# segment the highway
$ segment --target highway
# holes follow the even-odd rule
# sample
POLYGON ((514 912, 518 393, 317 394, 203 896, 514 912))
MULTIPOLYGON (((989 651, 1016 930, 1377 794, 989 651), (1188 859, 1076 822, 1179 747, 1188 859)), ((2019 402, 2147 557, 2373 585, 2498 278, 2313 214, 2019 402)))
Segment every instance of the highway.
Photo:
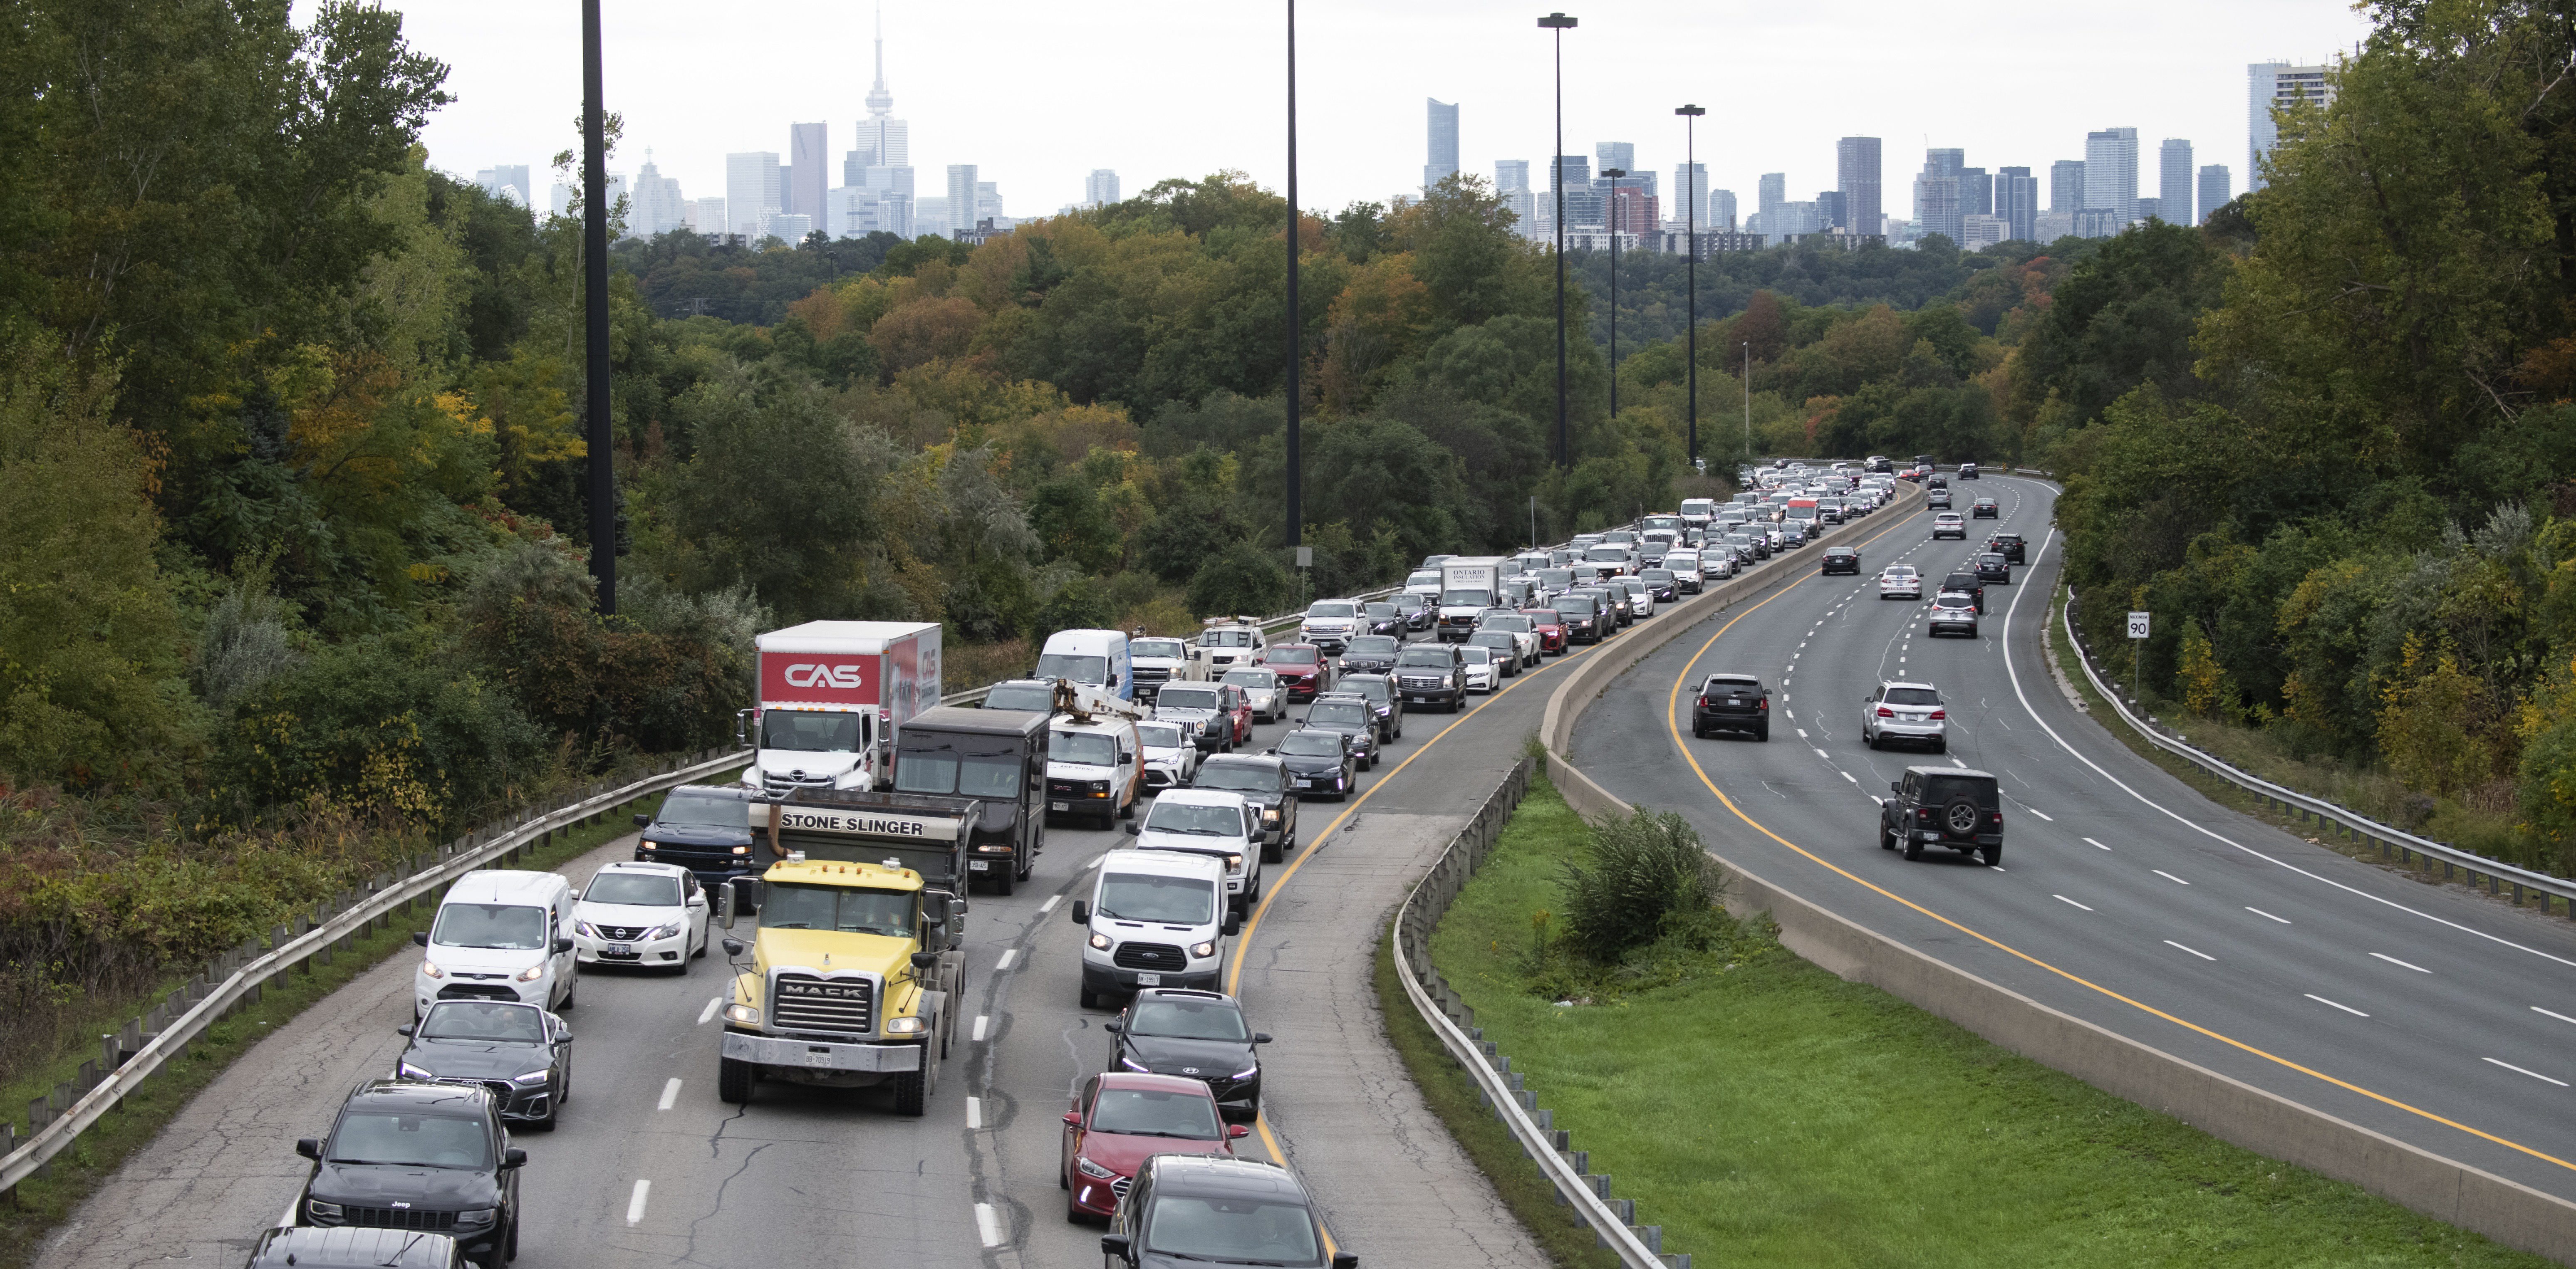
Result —
POLYGON ((2165 1051, 2406 1142, 2565 1198, 2576 1193, 2576 924, 2363 863, 2216 805, 2133 753, 2072 706, 2044 664, 2040 634, 2063 543, 2050 528, 2051 488, 2040 481, 1991 477, 1953 490, 1998 498, 2001 529, 2022 532, 2032 552, 2009 586, 1987 586, 1988 612, 1977 639, 1924 636, 1924 603, 1877 598, 1877 569, 1914 563, 1934 582, 1968 556, 1997 521, 1970 520, 1972 542, 1930 541, 1928 510, 1868 526, 1860 578, 1816 576, 1811 552, 1796 558, 1807 577, 1687 632, 1619 677, 1579 721, 1570 758, 1620 799, 1686 814, 1716 850, 1769 881, 1945 962, 2165 1051), (2008 826, 2000 868, 1934 847, 1918 863, 1876 848, 1877 800, 1910 764, 1975 767, 2000 777, 2008 826), (1934 683, 1948 706, 1949 752, 1868 749, 1859 736, 1863 697, 1885 679, 1934 683), (1757 673, 1774 689, 1771 740, 1689 737, 1689 704, 1702 676, 1718 671, 1757 673))

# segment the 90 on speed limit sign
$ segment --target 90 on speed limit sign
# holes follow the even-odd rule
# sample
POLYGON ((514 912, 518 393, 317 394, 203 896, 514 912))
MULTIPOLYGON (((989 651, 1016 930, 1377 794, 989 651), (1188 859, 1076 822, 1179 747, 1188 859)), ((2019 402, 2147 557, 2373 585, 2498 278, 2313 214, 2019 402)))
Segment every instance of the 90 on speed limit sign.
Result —
POLYGON ((2150 638, 2150 613, 2143 611, 2132 611, 2127 614, 2128 637, 2133 640, 2144 640, 2150 638))

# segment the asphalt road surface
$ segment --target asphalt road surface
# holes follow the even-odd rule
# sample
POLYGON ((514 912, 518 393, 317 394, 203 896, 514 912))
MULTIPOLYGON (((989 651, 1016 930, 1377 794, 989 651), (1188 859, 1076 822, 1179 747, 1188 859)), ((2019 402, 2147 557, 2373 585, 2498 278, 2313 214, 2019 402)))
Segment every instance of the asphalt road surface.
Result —
POLYGON ((1860 578, 1810 576, 1680 637, 1619 678, 1578 724, 1573 759, 1612 793, 1634 803, 1683 811, 1719 851, 1775 883, 1946 962, 2161 1049, 2440 1154, 2568 1198, 2576 1189, 2576 924, 2360 862, 2216 805, 2134 754, 2071 705, 2043 663, 2040 634, 2064 541, 2050 530, 2051 489, 2038 481, 1991 477, 1953 490, 1998 498, 2002 529, 2022 532, 2032 552, 2009 586, 1990 585, 1979 638, 1925 636, 1925 603, 1877 598, 1877 569, 1914 563, 1937 583, 1999 522, 1971 520, 1972 542, 1930 541, 1928 510, 1870 526, 1860 578), (2000 778, 2008 830, 2000 868, 1935 846, 1917 863, 1876 847, 1878 800, 1911 764, 1981 768, 2000 778), (1859 737, 1864 695, 1888 679, 1934 683, 1947 703, 1948 752, 1870 750, 1859 737), (1689 737, 1689 703, 1702 676, 1717 671, 1757 673, 1775 692, 1771 740, 1689 737))

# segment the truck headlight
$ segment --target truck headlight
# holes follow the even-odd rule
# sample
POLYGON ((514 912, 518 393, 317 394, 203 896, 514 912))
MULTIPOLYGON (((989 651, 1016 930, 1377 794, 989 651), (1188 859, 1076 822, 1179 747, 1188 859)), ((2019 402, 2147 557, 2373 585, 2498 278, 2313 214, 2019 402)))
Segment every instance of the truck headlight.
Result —
POLYGON ((725 1021, 739 1026, 756 1027, 761 1024, 761 1012, 758 1006, 736 1003, 728 1004, 722 1012, 725 1021))
POLYGON ((746 845, 737 845, 732 848, 732 854, 739 856, 749 854, 750 848, 746 845))
POLYGON ((1104 933, 1094 932, 1089 937, 1089 946, 1096 950, 1109 951, 1113 945, 1113 940, 1104 933))
POLYGON ((652 839, 641 839, 638 844, 639 850, 648 852, 659 850, 660 844, 652 839))
POLYGON ((926 1029, 924 1020, 918 1017, 897 1017, 884 1020, 883 1029, 884 1033, 890 1036, 908 1036, 922 1034, 926 1029))
POLYGON ((1194 945, 1189 948, 1190 955, 1197 959, 1207 959, 1216 956, 1216 943, 1211 940, 1194 945))
POLYGON ((1229 872, 1239 870, 1243 867, 1244 857, 1240 854, 1229 854, 1225 857, 1229 872))
POLYGON ((1278 823, 1282 817, 1280 809, 1276 807, 1268 807, 1263 809, 1263 818, 1266 822, 1274 824, 1278 823))

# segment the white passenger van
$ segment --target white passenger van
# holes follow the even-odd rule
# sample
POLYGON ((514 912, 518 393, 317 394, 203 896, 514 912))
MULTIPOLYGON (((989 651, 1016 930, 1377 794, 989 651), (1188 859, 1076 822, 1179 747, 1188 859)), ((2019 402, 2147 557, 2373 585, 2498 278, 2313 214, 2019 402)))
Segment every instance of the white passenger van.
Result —
POLYGON ((487 999, 534 1004, 552 1010, 573 1008, 575 987, 574 895, 569 881, 561 874, 516 870, 483 870, 466 873, 447 892, 428 931, 413 934, 414 942, 428 951, 415 973, 415 1022, 436 1000, 487 999))
POLYGON ((1080 1004, 1087 1009, 1104 1008, 1106 1001, 1152 986, 1219 990, 1221 941, 1238 933, 1241 921, 1224 899, 1225 861, 1186 851, 1116 849, 1102 856, 1090 900, 1073 903, 1070 918, 1086 931, 1081 956, 1080 1004))

